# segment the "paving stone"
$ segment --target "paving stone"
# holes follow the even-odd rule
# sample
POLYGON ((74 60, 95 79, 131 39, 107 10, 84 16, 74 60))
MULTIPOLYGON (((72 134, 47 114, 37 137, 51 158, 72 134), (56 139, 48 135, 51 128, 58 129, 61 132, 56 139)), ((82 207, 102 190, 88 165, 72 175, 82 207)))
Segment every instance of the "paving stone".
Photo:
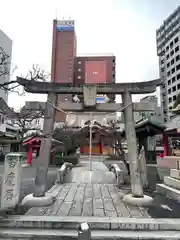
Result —
POLYGON ((103 184, 102 186, 101 184, 101 190, 102 198, 107 198, 111 199, 110 192, 109 194, 108 186, 103 184))
POLYGON ((139 208, 139 207, 136 206, 126 205, 129 210, 130 214, 132 218, 142 218, 143 216, 139 208))
POLYGON ((98 198, 102 198, 101 189, 101 188, 100 184, 93 184, 93 196, 97 199, 98 198))
POLYGON ((56 214, 60 216, 68 216, 72 205, 72 202, 63 202, 57 211, 57 213, 56 214))
POLYGON ((83 207, 82 216, 92 216, 93 214, 93 199, 91 198, 85 198, 84 201, 83 207))

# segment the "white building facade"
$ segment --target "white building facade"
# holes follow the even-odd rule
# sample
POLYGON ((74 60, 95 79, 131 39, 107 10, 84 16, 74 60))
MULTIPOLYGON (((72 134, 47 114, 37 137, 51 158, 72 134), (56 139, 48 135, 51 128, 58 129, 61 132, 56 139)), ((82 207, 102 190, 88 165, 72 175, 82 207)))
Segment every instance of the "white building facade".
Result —
POLYGON ((163 112, 164 118, 165 123, 169 121, 171 116, 170 110, 172 109, 172 106, 176 99, 178 94, 180 93, 180 5, 164 22, 156 32, 157 48, 157 54, 159 58, 159 73, 160 77, 163 81, 163 85, 161 87, 161 107, 163 112))
MULTIPOLYGON (((12 41, 4 32, 0 30, 0 63, 1 63, 4 56, 6 55, 7 57, 6 61, 1 64, 0 65, 0 84, 5 83, 3 82, 8 82, 10 79, 11 60, 12 52, 12 41), (3 74, 5 72, 8 74, 3 74)), ((0 89, 0 97, 1 99, 2 97, 7 104, 8 98, 8 91, 6 91, 2 89, 0 89)))

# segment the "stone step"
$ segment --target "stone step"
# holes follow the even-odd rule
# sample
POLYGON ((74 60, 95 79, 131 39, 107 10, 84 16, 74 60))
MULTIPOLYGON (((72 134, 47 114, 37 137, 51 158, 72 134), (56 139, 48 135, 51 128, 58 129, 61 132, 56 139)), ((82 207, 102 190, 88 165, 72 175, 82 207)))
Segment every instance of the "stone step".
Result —
MULTIPOLYGON (((69 231, 59 229, 55 231, 53 230, 48 230, 42 229, 44 230, 39 231, 39 229, 26 229, 22 228, 10 229, 4 229, 2 228, 0 232, 0 240, 9 239, 33 239, 31 238, 48 240, 51 238, 55 239, 72 240, 82 239, 86 240, 88 238, 78 238, 78 231, 74 230, 67 230, 69 231)), ((108 240, 117 239, 150 239, 148 240, 155 239, 157 240, 164 239, 170 240, 175 239, 180 239, 180 231, 144 231, 138 232, 132 231, 128 231, 114 230, 116 231, 107 230, 101 231, 103 230, 92 230, 91 233, 91 238, 89 239, 104 239, 108 240)))
POLYGON ((178 190, 180 190, 180 180, 178 180, 178 179, 167 176, 165 176, 164 179, 164 184, 170 187, 174 188, 178 190))
POLYGON ((26 215, 22 216, 11 216, 11 218, 0 218, 0 234, 2 231, 2 229, 25 229, 29 231, 32 230, 32 231, 36 229, 40 231, 43 229, 48 231, 54 229, 55 232, 61 230, 66 230, 68 233, 70 229, 78 230, 81 223, 88 223, 91 230, 109 230, 116 231, 114 230, 129 231, 131 230, 136 231, 150 231, 154 232, 163 231, 180 231, 180 219, 164 219, 142 218, 138 218, 140 219, 135 218, 99 217, 86 217, 54 216, 31 216, 26 215))
POLYGON ((164 195, 177 201, 180 203, 180 190, 176 189, 172 187, 170 187, 164 184, 156 184, 156 188, 157 192, 158 192, 164 195))

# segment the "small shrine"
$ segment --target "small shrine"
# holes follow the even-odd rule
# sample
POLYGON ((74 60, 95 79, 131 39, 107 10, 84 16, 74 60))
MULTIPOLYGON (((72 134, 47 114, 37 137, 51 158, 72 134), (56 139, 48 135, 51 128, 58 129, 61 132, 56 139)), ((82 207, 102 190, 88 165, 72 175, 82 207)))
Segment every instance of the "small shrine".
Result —
MULTIPOLYGON (((24 140, 23 145, 24 146, 28 148, 28 164, 31 165, 32 161, 33 158, 37 158, 39 156, 40 150, 41 142, 43 138, 43 136, 32 136, 34 137, 30 137, 24 140)), ((64 145, 63 143, 54 139, 52 139, 51 154, 50 159, 50 163, 52 163, 54 152, 58 150, 62 150, 64 145)))

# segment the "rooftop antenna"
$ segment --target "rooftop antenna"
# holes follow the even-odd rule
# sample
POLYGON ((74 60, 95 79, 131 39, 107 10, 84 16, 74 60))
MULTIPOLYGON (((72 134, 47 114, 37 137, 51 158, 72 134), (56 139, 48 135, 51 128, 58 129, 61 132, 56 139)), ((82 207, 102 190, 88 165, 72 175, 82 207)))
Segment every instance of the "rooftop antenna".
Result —
POLYGON ((57 8, 56 6, 55 13, 55 18, 57 21, 57 8))

